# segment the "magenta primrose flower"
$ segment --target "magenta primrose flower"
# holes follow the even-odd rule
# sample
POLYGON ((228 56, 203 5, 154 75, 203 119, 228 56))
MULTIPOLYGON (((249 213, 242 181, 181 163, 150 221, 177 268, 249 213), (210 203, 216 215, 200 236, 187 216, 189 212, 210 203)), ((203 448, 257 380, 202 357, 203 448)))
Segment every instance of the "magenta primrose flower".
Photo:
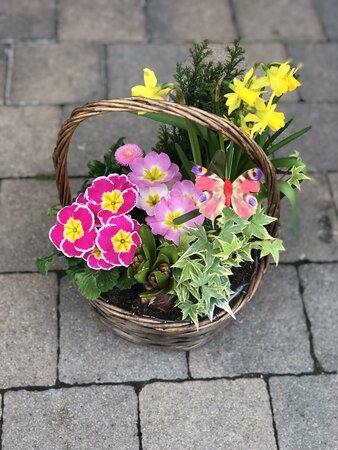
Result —
POLYGON ((89 267, 95 270, 109 270, 114 267, 115 267, 115 264, 109 263, 108 262, 104 260, 102 253, 96 245, 90 252, 86 253, 81 257, 86 260, 88 267, 89 267))
POLYGON ((142 150, 138 145, 130 143, 128 143, 118 148, 115 153, 115 158, 118 164, 125 166, 129 166, 136 158, 139 158, 143 156, 143 154, 142 150))
POLYGON ((140 187, 158 186, 164 183, 173 183, 181 179, 178 166, 175 164, 171 163, 169 156, 164 153, 158 153, 151 151, 142 158, 136 158, 130 165, 131 172, 129 174, 129 179, 140 187))
POLYGON ((78 195, 75 201, 76 203, 85 205, 93 212, 96 226, 100 226, 102 225, 100 220, 98 216, 99 211, 101 210, 100 206, 94 204, 87 201, 87 200, 84 193, 82 193, 78 195))
POLYGON ((74 202, 73 204, 62 208, 57 215, 57 222, 51 229, 49 233, 49 238, 56 248, 64 253, 68 257, 82 257, 83 254, 93 249, 95 245, 96 232, 94 215, 88 207, 74 202))
POLYGON ((103 259, 113 267, 121 265, 127 267, 132 263, 136 249, 141 246, 141 239, 138 233, 139 227, 138 222, 126 215, 111 217, 107 222, 98 232, 96 243, 99 250, 102 254, 103 259))
POLYGON ((107 177, 103 176, 96 178, 90 187, 88 187, 85 193, 85 197, 89 203, 99 207, 102 210, 98 212, 98 216, 102 224, 105 224, 111 217, 118 216, 125 214, 132 210, 136 205, 138 198, 138 187, 129 181, 127 176, 125 175, 112 174, 107 177))
POLYGON ((172 241, 177 245, 179 244, 180 236, 185 233, 184 226, 194 228, 198 224, 203 224, 205 216, 201 215, 183 224, 177 225, 172 221, 176 218, 197 208, 191 198, 173 194, 171 191, 168 198, 162 198, 160 202, 154 207, 154 216, 146 218, 146 222, 151 228, 153 233, 164 237, 167 239, 172 241))

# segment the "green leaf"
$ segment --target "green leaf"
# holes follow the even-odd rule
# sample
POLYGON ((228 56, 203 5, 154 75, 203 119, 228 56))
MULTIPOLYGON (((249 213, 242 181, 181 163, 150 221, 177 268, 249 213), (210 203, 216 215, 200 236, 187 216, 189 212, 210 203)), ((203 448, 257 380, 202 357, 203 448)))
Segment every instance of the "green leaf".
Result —
POLYGON ((224 177, 226 161, 226 156, 225 152, 221 150, 217 150, 214 155, 209 165, 208 169, 213 172, 217 174, 218 176, 222 178, 224 177))
POLYGON ((88 163, 88 173, 90 177, 94 178, 105 175, 106 167, 107 166, 103 163, 97 160, 90 160, 88 163))
POLYGON ((268 255, 271 254, 274 260, 276 265, 278 265, 279 259, 279 252, 281 251, 285 251, 282 240, 280 239, 275 239, 270 241, 268 240, 262 241, 260 242, 261 246, 260 258, 268 255))
POLYGON ((295 164, 291 169, 291 176, 287 181, 287 182, 291 187, 295 187, 300 190, 300 185, 302 181, 307 180, 311 180, 309 179, 311 178, 306 175, 306 164, 302 164, 297 166, 295 164))
POLYGON ((173 222, 176 225, 180 225, 185 223, 202 214, 200 212, 198 209, 195 209, 174 219, 173 222))
POLYGON ((135 280, 142 284, 146 283, 149 271, 150 271, 150 260, 147 260, 140 264, 140 265, 137 271, 134 275, 135 280))
POLYGON ((107 292, 114 288, 116 285, 120 275, 119 268, 114 268, 108 271, 101 270, 97 272, 97 285, 101 292, 107 292))
POLYGON ((303 135, 311 129, 311 126, 308 126, 297 132, 291 135, 275 144, 270 147, 267 152, 268 155, 271 155, 283 147, 302 136, 303 135))
POLYGON ((52 205, 52 206, 48 208, 47 212, 48 216, 52 217, 56 217, 58 213, 62 208, 62 206, 59 202, 58 204, 52 205))
POLYGON ((186 119, 181 118, 173 115, 156 113, 146 113, 139 116, 142 117, 149 118, 151 119, 158 122, 177 127, 182 129, 187 130, 186 119))
POLYGON ((273 142, 288 128, 291 123, 292 123, 293 119, 291 119, 285 123, 284 127, 283 127, 277 131, 266 141, 262 147, 264 151, 265 150, 268 149, 273 142))
POLYGON ((156 271, 154 272, 156 280, 156 281, 160 289, 163 289, 168 286, 169 280, 169 279, 168 275, 160 271, 156 271))
POLYGON ((278 180, 278 184, 280 191, 288 200, 291 206, 291 219, 292 227, 295 233, 298 234, 298 221, 297 204, 297 200, 295 192, 288 182, 282 180, 278 180))
POLYGON ((151 265, 153 264, 156 258, 156 242, 155 238, 150 229, 147 225, 143 224, 142 224, 139 231, 139 234, 141 238, 142 243, 141 247, 147 260, 149 260, 151 265))
POLYGON ((260 239, 267 239, 272 238, 266 230, 265 226, 271 223, 276 220, 275 218, 268 216, 264 213, 262 207, 256 211, 256 212, 251 218, 247 227, 243 230, 243 234, 249 239, 253 237, 260 239))
POLYGON ((169 245, 162 247, 159 249, 159 253, 166 256, 168 258, 169 262, 170 265, 174 264, 177 261, 178 257, 178 252, 176 247, 172 245, 169 245))
POLYGON ((36 261, 36 266, 38 271, 43 275, 47 275, 50 268, 58 256, 63 256, 63 254, 62 253, 56 250, 50 255, 46 257, 38 258, 36 261))
POLYGON ((175 148, 178 155, 182 163, 182 165, 186 170, 186 172, 193 181, 194 179, 194 175, 191 171, 192 167, 194 166, 194 162, 190 161, 187 157, 181 146, 177 143, 175 143, 175 148))
POLYGON ((97 278, 94 270, 88 269, 87 270, 75 274, 74 280, 79 290, 84 297, 90 300, 94 300, 94 299, 98 298, 101 293, 100 289, 98 287, 97 282, 97 278))
POLYGON ((116 284, 116 288, 120 290, 126 290, 131 288, 135 283, 135 281, 128 276, 128 270, 125 268, 120 268, 120 274, 116 284))

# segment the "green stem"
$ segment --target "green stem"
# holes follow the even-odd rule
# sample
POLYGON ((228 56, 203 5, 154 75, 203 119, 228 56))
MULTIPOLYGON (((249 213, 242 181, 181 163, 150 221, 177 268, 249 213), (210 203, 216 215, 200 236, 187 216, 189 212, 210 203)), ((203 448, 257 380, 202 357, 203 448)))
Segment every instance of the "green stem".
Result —
POLYGON ((200 148, 197 136, 190 121, 187 118, 186 122, 189 139, 192 151, 194 163, 198 165, 202 164, 200 148))
POLYGON ((233 157, 234 151, 234 146, 233 142, 231 142, 227 151, 226 158, 225 175, 225 179, 230 179, 231 174, 233 157))

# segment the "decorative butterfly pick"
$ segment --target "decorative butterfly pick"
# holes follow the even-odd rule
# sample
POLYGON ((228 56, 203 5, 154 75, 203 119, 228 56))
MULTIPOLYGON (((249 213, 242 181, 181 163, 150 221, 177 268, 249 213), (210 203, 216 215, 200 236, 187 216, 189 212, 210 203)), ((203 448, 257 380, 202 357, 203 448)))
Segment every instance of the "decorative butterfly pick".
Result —
POLYGON ((242 174, 233 183, 229 180, 223 180, 215 174, 201 166, 195 165, 191 170, 196 176, 195 186, 203 192, 199 199, 199 206, 200 212, 210 219, 213 220, 222 213, 224 206, 228 207, 232 206, 237 215, 245 220, 256 212, 258 201, 252 193, 258 193, 260 189, 260 183, 259 181, 262 177, 262 171, 257 168, 251 169, 242 174))

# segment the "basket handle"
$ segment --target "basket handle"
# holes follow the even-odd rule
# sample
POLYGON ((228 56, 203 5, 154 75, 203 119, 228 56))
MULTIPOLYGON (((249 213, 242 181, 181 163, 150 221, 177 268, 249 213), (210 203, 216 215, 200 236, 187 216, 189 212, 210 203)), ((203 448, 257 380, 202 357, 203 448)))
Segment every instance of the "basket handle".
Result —
MULTIPOLYGON (((228 138, 241 147, 247 155, 262 171, 265 177, 268 195, 267 214, 279 220, 280 210, 280 195, 275 170, 267 156, 258 144, 234 124, 227 120, 214 114, 190 106, 177 104, 173 102, 152 100, 138 97, 131 97, 118 99, 104 100, 84 105, 73 110, 69 119, 65 121, 59 133, 57 143, 53 155, 53 160, 56 176, 56 183, 60 201, 63 206, 71 204, 71 195, 67 164, 67 158, 70 141, 77 126, 83 121, 91 117, 112 112, 140 112, 163 113, 187 119, 221 133, 226 134, 228 138)), ((277 236, 278 220, 270 224, 269 231, 272 236, 277 236)))

